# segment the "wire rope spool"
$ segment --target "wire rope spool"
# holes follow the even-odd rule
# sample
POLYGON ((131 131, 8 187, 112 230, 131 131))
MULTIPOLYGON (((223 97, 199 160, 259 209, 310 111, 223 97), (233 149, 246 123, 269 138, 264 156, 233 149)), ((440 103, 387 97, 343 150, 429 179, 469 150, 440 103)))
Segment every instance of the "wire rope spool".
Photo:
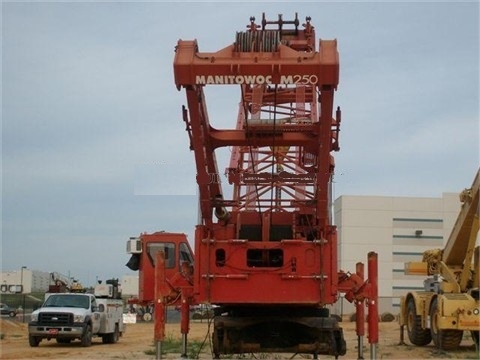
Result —
POLYGON ((280 35, 279 31, 273 30, 261 30, 257 31, 237 32, 235 37, 234 50, 237 52, 273 52, 277 51, 280 43, 280 35))

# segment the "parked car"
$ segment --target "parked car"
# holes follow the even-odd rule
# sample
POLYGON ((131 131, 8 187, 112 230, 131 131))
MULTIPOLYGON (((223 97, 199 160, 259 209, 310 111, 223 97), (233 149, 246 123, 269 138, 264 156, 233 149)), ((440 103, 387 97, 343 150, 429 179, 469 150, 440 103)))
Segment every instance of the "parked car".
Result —
POLYGON ((11 317, 15 317, 17 314, 17 310, 9 307, 8 305, 1 303, 0 305, 1 315, 8 315, 11 317))

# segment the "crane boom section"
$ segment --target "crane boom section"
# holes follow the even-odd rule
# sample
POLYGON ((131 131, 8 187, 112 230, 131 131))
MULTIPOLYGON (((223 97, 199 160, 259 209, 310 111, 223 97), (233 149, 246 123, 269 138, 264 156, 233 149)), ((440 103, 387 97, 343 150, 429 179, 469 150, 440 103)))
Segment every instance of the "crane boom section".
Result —
MULTIPOLYGON (((261 25, 255 24, 255 17, 251 17, 247 30, 236 33, 234 43, 216 52, 199 52, 196 40, 178 40, 173 66, 176 88, 185 90, 187 105, 182 107, 182 116, 194 155, 199 196, 199 221, 195 228, 195 261, 192 268, 189 253, 178 236, 170 239, 162 233, 149 243, 145 234, 140 243, 135 238, 129 243, 133 259, 128 263, 133 267, 138 265, 155 275, 155 333, 158 344, 165 338, 164 306, 181 301, 182 356, 186 356, 186 337, 189 325, 189 306, 201 303, 214 305, 213 314, 212 356, 220 359, 220 354, 271 353, 308 353, 316 357, 320 354, 337 356, 346 354, 346 346, 342 330, 336 318, 330 315, 327 305, 335 303, 342 291, 349 302, 356 301, 357 317, 357 334, 363 333, 364 304, 368 305, 369 341, 372 345, 378 343, 378 267, 377 254, 371 251, 368 256, 368 280, 364 276, 363 264, 358 263, 355 275, 337 270, 337 232, 331 218, 334 152, 339 150, 340 108, 334 108, 334 97, 339 77, 339 59, 336 40, 316 40, 314 28, 308 15, 301 27, 297 13, 294 20, 284 20, 280 13, 277 21, 268 21, 263 13, 261 25), (236 86, 239 92, 238 110, 231 115, 232 126, 214 127, 210 121, 204 89, 209 86, 236 86), (224 190, 216 159, 223 159, 221 149, 228 147, 230 158, 224 174, 229 186, 224 190), (141 250, 144 243, 147 249, 161 252, 152 270, 151 251, 141 250), (180 267, 174 263, 178 255, 180 267)), ((217 97, 224 108, 225 93, 217 97)))
MULTIPOLYGON (((476 235, 478 231, 478 223, 474 218, 479 216, 479 205, 480 171, 477 172, 471 188, 464 190, 461 194, 461 200, 463 203, 455 224, 450 235, 443 251, 442 260, 448 267, 457 266, 463 266, 465 260, 469 252, 473 253, 473 249, 475 245, 476 235)), ((464 265, 469 267, 470 263, 464 265)))
POLYGON ((184 116, 190 136, 191 148, 195 153, 200 199, 200 206, 203 223, 213 230, 212 209, 228 205, 234 206, 236 210, 252 209, 253 202, 262 212, 273 197, 262 196, 271 190, 277 193, 276 211, 296 209, 314 216, 313 220, 307 219, 309 226, 320 226, 319 233, 325 234, 330 223, 329 214, 329 192, 334 164, 330 152, 339 150, 338 141, 340 112, 338 108, 336 118, 332 118, 334 92, 338 85, 339 71, 339 58, 336 40, 319 40, 317 52, 315 45, 315 32, 308 19, 304 30, 282 28, 286 23, 280 23, 278 29, 269 30, 251 23, 247 32, 237 32, 234 43, 217 52, 199 53, 196 40, 178 40, 174 61, 174 75, 177 88, 185 88, 188 101, 188 112, 184 116), (240 106, 243 116, 236 122, 242 124, 233 129, 215 129, 209 122, 203 89, 206 85, 240 85, 242 94, 240 106), (230 202, 223 199, 223 192, 217 180, 221 178, 216 165, 214 150, 223 147, 232 147, 232 151, 236 156, 227 171, 229 182, 235 186, 234 197, 230 202), (309 179, 299 186, 294 181, 309 179), (280 200, 280 188, 287 196, 280 200))
POLYGON ((331 221, 331 185, 334 167, 332 152, 339 150, 340 108, 334 109, 334 96, 339 76, 339 58, 336 40, 319 40, 317 49, 314 29, 308 17, 300 30, 298 20, 289 22, 280 19, 274 23, 263 20, 263 26, 256 25, 252 19, 247 31, 236 32, 234 43, 216 52, 199 52, 196 40, 178 40, 173 66, 176 87, 186 91, 187 107, 183 107, 183 116, 195 159, 201 220, 195 231, 195 253, 198 260, 195 264, 195 285, 200 300, 218 304, 299 304, 310 306, 333 303, 337 297, 336 230, 331 221), (239 107, 231 127, 219 129, 212 126, 207 110, 204 88, 211 85, 237 86, 240 93, 239 107), (231 158, 225 172, 230 187, 228 193, 222 186, 215 151, 226 146, 231 149, 231 158), (269 284, 269 291, 254 292, 250 289, 269 284), (266 27, 272 24, 277 25, 273 30, 266 27), (298 291, 288 291, 293 285, 298 291), (286 28, 293 23, 294 29, 286 28))

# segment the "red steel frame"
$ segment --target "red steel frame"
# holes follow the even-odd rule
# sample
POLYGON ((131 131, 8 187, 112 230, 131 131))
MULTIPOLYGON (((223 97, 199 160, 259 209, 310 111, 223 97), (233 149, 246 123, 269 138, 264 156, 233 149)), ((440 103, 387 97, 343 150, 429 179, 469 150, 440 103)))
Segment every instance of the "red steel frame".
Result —
MULTIPOLYGON (((216 53, 198 53, 196 41, 178 41, 174 64, 175 80, 178 88, 184 87, 187 93, 188 115, 183 111, 195 156, 200 194, 200 205, 203 224, 196 227, 195 244, 196 262, 195 275, 195 288, 199 295, 198 300, 216 303, 246 303, 269 304, 273 303, 332 304, 337 298, 336 258, 336 232, 329 218, 329 188, 334 166, 331 151, 338 150, 339 118, 333 119, 333 95, 338 83, 339 60, 335 41, 319 41, 319 52, 315 51, 315 33, 308 20, 305 29, 283 34, 274 51, 266 53, 238 51, 238 42, 216 53), (210 125, 203 90, 204 82, 224 82, 228 79, 238 82, 268 80, 271 84, 242 84, 240 108, 235 129, 215 129, 210 125), (263 268, 245 268, 246 252, 252 249, 275 249, 280 247, 284 250, 285 266, 275 272, 267 271, 263 268), (234 185, 233 200, 224 200, 214 150, 226 146, 232 146, 232 159, 228 171, 228 181, 234 185), (271 227, 289 225, 292 229, 290 236, 274 242, 270 241, 271 227), (240 238, 241 226, 261 227, 261 241, 240 238), (214 209, 221 210, 230 206, 228 220, 213 221, 214 209), (220 249, 229 257, 226 266, 219 267, 214 253, 220 249), (251 291, 267 285, 269 291, 251 291), (282 42, 295 43, 295 50, 282 42), (303 261, 305 254, 309 254, 311 260, 303 261), (292 179, 285 182, 281 174, 292 179)), ((252 23, 250 33, 260 33, 252 23)))
MULTIPOLYGON (((339 80, 339 59, 336 40, 320 40, 316 49, 315 31, 308 17, 302 30, 298 29, 298 20, 267 22, 264 16, 261 27, 252 19, 247 31, 238 33, 234 44, 214 53, 199 53, 197 42, 180 40, 177 44, 174 63, 175 82, 178 89, 185 88, 188 106, 183 108, 183 116, 195 157, 202 223, 195 230, 195 255, 194 288, 183 288, 190 296, 184 296, 188 318, 188 303, 199 302, 226 305, 232 304, 321 306, 335 303, 340 292, 345 292, 348 301, 356 301, 358 314, 363 317, 363 301, 369 306, 369 343, 378 342, 377 275, 377 255, 370 252, 368 260, 368 281, 363 280, 363 266, 358 266, 356 275, 337 270, 337 232, 330 218, 331 195, 329 190, 334 168, 332 152, 339 150, 340 108, 334 109, 334 94, 339 80), (204 92, 204 85, 235 84, 240 86, 241 98, 235 129, 217 129, 210 125, 204 92), (232 199, 224 199, 214 150, 227 146, 232 148, 231 160, 226 172, 229 184, 233 185, 232 199), (294 24, 296 29, 284 30, 285 24, 294 24), (244 260, 253 254, 255 259, 249 264, 244 260), (274 31, 266 28, 271 24, 278 26, 274 31)), ((363 322, 357 323, 357 335, 363 336, 363 322)), ((188 324, 182 324, 182 334, 188 332, 188 324)))

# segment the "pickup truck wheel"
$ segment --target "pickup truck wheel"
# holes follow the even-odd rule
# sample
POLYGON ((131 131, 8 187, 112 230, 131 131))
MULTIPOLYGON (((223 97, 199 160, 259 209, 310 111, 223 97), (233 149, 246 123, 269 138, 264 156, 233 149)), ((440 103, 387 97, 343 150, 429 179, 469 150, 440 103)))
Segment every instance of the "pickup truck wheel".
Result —
POLYGON ((29 336, 29 345, 32 347, 38 347, 41 340, 40 338, 30 335, 29 336))
POLYGON ((117 324, 116 323, 115 328, 113 335, 113 339, 112 343, 114 343, 118 342, 119 338, 119 325, 117 324))
POLYGON ((410 341, 413 345, 422 346, 429 344, 431 341, 431 335, 429 329, 423 329, 422 326, 421 316, 416 315, 416 307, 414 299, 410 298, 407 304, 407 333, 410 341))
POLYGON ((10 317, 15 317, 16 316, 16 312, 15 311, 11 311, 9 314, 10 317))
POLYGON ((84 332, 81 338, 81 346, 83 347, 87 347, 91 346, 92 342, 92 329, 90 324, 89 323, 86 327, 84 332))
POLYGON ((115 326, 114 332, 113 333, 109 333, 105 335, 102 336, 102 342, 105 344, 110 344, 115 343, 118 341, 119 337, 119 328, 117 323, 115 326))

